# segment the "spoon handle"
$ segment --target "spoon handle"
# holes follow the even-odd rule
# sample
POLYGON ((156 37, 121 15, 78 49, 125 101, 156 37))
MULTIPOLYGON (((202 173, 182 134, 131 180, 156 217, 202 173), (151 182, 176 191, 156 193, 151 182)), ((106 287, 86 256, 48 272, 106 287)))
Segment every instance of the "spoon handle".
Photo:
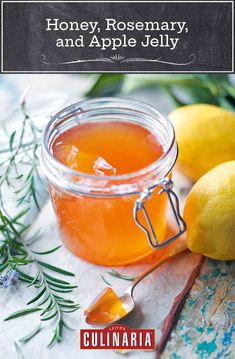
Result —
POLYGON ((145 278, 158 268, 163 264, 180 253, 186 250, 186 248, 179 248, 179 250, 163 257, 161 258, 156 262, 149 268, 143 273, 136 278, 130 287, 129 286, 126 292, 130 294, 132 297, 133 291, 137 285, 138 284, 145 278))

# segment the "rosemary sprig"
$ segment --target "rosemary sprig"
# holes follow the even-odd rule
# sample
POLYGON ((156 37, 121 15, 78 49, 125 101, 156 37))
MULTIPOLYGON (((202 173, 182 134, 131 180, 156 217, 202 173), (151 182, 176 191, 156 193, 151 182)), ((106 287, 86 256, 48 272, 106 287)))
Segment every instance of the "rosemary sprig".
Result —
POLYGON ((9 156, 0 162, 0 166, 2 171, 0 178, 0 204, 2 209, 6 214, 6 210, 4 204, 3 187, 7 184, 17 196, 18 206, 24 203, 29 203, 31 197, 39 210, 39 202, 37 196, 37 190, 35 185, 37 181, 41 181, 41 177, 38 171, 38 152, 41 130, 36 127, 26 109, 26 101, 24 96, 21 102, 21 110, 23 114, 23 118, 22 127, 18 134, 15 130, 10 136, 9 141, 9 156), (19 165, 27 165, 29 169, 24 174, 20 173, 19 165), (22 185, 19 189, 16 182, 21 183, 22 185))
POLYGON ((107 272, 110 276, 121 279, 128 281, 133 281, 139 276, 134 277, 136 276, 129 276, 122 274, 117 271, 112 269, 112 271, 107 272))
MULTIPOLYGON (((49 255, 60 249, 60 246, 40 252, 33 250, 32 245, 39 236, 35 234, 26 240, 23 239, 31 225, 25 225, 25 218, 29 213, 32 208, 32 202, 39 211, 40 208, 39 194, 37 190, 37 185, 38 181, 42 181, 38 168, 38 154, 40 130, 36 127, 27 111, 24 97, 21 103, 21 108, 23 115, 22 129, 17 134, 15 131, 10 135, 8 157, 4 157, 0 164, 1 169, 0 180, 0 270, 2 274, 0 277, 0 285, 9 286, 17 280, 27 283, 28 288, 35 287, 36 293, 27 303, 25 308, 7 316, 4 320, 10 320, 25 315, 29 315, 36 312, 40 313, 40 324, 24 337, 20 339, 20 343, 26 343, 41 331, 45 322, 51 322, 53 326, 53 334, 48 346, 61 342, 63 335, 64 329, 71 329, 66 322, 68 314, 74 312, 79 308, 79 304, 70 299, 66 298, 67 293, 71 293, 77 287, 53 274, 58 273, 64 276, 74 276, 74 274, 38 258, 49 255), (18 207, 25 207, 14 216, 10 215, 5 207, 3 195, 6 185, 16 197, 17 202, 16 211, 18 207), (27 168, 22 175, 20 165, 25 165, 27 168)), ((17 343, 16 348, 19 355, 20 347, 17 343)))
MULTIPOLYGON (((77 287, 66 281, 62 280, 47 272, 56 272, 68 276, 74 276, 74 274, 65 270, 38 259, 28 244, 21 239, 22 226, 18 225, 11 221, 0 211, 0 224, 1 230, 5 238, 1 243, 0 251, 1 255, 1 269, 8 270, 13 270, 19 272, 19 279, 29 284, 27 286, 33 286, 37 289, 37 293, 26 305, 36 304, 36 306, 27 308, 10 314, 5 320, 10 320, 25 315, 40 311, 40 320, 43 322, 55 319, 55 323, 52 338, 49 345, 60 342, 62 338, 62 330, 68 327, 65 320, 66 314, 77 310, 79 305, 61 295, 60 296, 56 293, 70 293, 77 287), (22 268, 32 263, 37 268, 35 276, 28 275, 22 268)), ((38 256, 44 256, 59 250, 60 246, 44 252, 36 252, 38 256)), ((22 228, 27 230, 27 226, 22 228)), ((17 218, 21 217, 18 214, 17 218)))

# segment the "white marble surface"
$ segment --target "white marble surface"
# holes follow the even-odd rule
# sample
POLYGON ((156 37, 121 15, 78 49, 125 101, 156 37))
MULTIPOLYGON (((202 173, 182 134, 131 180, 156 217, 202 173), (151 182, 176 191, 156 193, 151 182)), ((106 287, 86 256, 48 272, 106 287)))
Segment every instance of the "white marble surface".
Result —
MULTIPOLYGON (((88 263, 70 254, 64 247, 49 256, 50 262, 55 264, 75 273, 76 277, 71 279, 78 287, 74 292, 73 299, 81 304, 81 309, 72 314, 68 315, 68 322, 77 330, 73 331, 67 331, 61 344, 57 344, 49 350, 46 346, 51 338, 51 325, 46 325, 44 330, 28 343, 22 347, 23 352, 26 359, 30 358, 33 354, 35 359, 48 359, 55 355, 57 359, 68 357, 72 359, 78 358, 87 359, 91 357, 91 351, 79 350, 79 329, 88 327, 84 320, 83 311, 87 306, 105 286, 100 274, 105 276, 118 294, 123 292, 128 285, 128 282, 107 276, 108 267, 98 267, 88 263)), ((159 338, 163 320, 171 308, 174 298, 183 288, 191 271, 198 262, 198 256, 187 252, 179 255, 176 260, 162 266, 135 289, 136 310, 122 322, 131 327, 156 329, 156 337, 159 338)), ((16 355, 14 341, 25 335, 37 325, 39 316, 37 313, 10 321, 3 322, 4 317, 12 312, 24 308, 27 301, 32 297, 34 289, 27 289, 25 284, 19 283, 16 287, 5 289, 0 289, 0 301, 1 305, 0 318, 0 338, 1 358, 14 359, 16 355)), ((60 240, 50 202, 43 210, 36 222, 35 227, 43 228, 43 237, 34 244, 34 250, 44 250, 60 244, 60 240)), ((147 265, 138 265, 118 269, 123 273, 135 275, 146 269, 147 265)), ((156 355, 152 352, 136 352, 130 353, 133 359, 141 358, 152 359, 156 355)), ((103 359, 106 352, 100 350, 95 352, 95 358, 103 359)), ((109 358, 116 359, 120 355, 112 351, 108 351, 109 358)))

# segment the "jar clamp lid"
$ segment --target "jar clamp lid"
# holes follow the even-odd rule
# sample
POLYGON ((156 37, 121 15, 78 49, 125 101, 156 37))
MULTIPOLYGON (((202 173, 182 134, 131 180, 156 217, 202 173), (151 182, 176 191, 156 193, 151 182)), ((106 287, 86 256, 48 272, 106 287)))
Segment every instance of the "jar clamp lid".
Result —
POLYGON ((166 177, 158 183, 153 186, 146 188, 142 191, 141 196, 136 200, 133 211, 134 219, 136 223, 145 233, 147 237, 150 247, 155 248, 159 248, 163 247, 172 242, 182 235, 186 230, 186 224, 180 213, 179 202, 178 196, 176 194, 173 190, 173 181, 166 177), (162 188, 159 192, 159 196, 166 192, 170 205, 170 207, 174 216, 175 221, 177 225, 178 231, 175 235, 161 243, 159 243, 155 232, 145 207, 145 200, 150 198, 155 188, 160 186, 162 188), (145 218, 148 225, 148 228, 139 222, 138 214, 140 210, 142 210, 145 218))

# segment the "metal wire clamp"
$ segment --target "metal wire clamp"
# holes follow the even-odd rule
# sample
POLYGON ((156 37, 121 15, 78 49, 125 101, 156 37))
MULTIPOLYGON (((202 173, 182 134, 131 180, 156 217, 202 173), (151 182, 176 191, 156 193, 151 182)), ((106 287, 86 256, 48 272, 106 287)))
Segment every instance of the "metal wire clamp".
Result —
POLYGON ((144 189, 141 194, 139 198, 136 200, 133 213, 136 224, 144 231, 147 237, 150 247, 155 248, 160 248, 167 245, 175 240, 185 232, 186 228, 186 224, 181 215, 179 205, 179 200, 177 196, 173 190, 173 181, 167 178, 165 178, 153 186, 144 189), (161 187, 161 190, 159 191, 159 195, 166 194, 170 203, 170 207, 173 213, 174 217, 178 230, 177 234, 161 243, 159 243, 152 224, 148 215, 147 211, 145 207, 145 201, 150 198, 152 194, 156 187, 161 187), (148 226, 149 227, 145 226, 139 221, 138 214, 140 210, 142 210, 148 226))

